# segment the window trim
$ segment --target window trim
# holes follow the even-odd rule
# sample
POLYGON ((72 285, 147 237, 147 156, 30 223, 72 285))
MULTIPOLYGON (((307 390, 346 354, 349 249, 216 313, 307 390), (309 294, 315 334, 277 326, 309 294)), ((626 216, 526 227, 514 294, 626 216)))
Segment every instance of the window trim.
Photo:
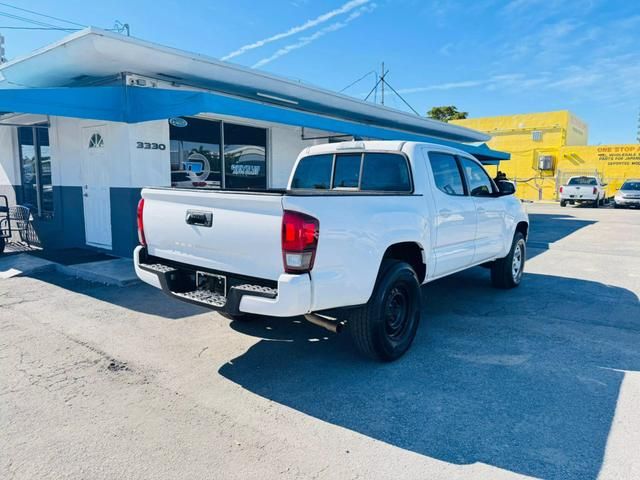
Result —
MULTIPOLYGON (((31 129, 33 142, 35 167, 34 171, 36 183, 36 211, 31 212, 41 219, 49 219, 54 217, 55 211, 55 199, 52 192, 52 207, 51 211, 47 210, 43 210, 42 202, 43 188, 41 179, 42 175, 42 167, 41 146, 38 137, 38 129, 46 129, 49 137, 49 126, 41 125, 25 125, 16 127, 16 136, 18 159, 18 170, 20 177, 20 186, 22 190, 21 198, 21 202, 24 202, 24 189, 23 166, 23 145, 20 141, 19 128, 31 129)), ((51 177, 51 185, 53 190, 53 177, 51 177)), ((49 138, 49 148, 50 146, 50 136, 49 138)), ((51 154, 49 160, 51 163, 51 154)))
POLYGON ((467 183, 466 177, 463 171, 459 155, 450 152, 438 150, 426 150, 427 160, 428 160, 432 178, 433 178, 435 188, 440 192, 446 195, 454 197, 466 197, 470 196, 469 189, 467 183), (429 154, 434 153, 451 156, 453 158, 460 177, 463 188, 463 194, 451 194, 444 191, 440 189, 437 185, 432 163, 429 154))

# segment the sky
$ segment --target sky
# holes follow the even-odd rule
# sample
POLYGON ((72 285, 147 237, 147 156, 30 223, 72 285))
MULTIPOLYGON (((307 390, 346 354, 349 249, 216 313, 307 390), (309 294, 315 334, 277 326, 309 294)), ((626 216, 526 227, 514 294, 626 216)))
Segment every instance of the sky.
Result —
MULTIPOLYGON (((335 0, 331 1, 293 0, 254 1, 244 0, 9 0, 0 2, 0 32, 5 38, 6 56, 11 60, 69 34, 63 31, 6 29, 10 26, 37 26, 9 16, 27 17, 45 23, 69 27, 73 25, 11 8, 19 7, 80 24, 111 28, 117 20, 131 25, 131 35, 142 39, 207 55, 338 91, 361 79, 343 92, 362 99, 372 90, 384 60, 389 82, 420 115, 437 105, 453 105, 475 117, 568 109, 588 123, 590 128, 589 144, 635 143, 640 111, 640 0, 335 0)), ((384 104, 403 110, 409 109, 399 97, 387 91, 384 104)))

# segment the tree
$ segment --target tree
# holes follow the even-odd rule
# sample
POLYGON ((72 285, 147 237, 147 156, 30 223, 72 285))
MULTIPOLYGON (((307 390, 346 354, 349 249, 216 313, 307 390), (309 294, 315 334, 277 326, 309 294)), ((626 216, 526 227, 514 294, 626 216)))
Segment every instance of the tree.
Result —
POLYGON ((434 107, 427 112, 427 117, 437 120, 445 122, 449 122, 450 120, 465 119, 468 117, 468 112, 464 112, 458 111, 457 107, 453 106, 438 106, 434 107))

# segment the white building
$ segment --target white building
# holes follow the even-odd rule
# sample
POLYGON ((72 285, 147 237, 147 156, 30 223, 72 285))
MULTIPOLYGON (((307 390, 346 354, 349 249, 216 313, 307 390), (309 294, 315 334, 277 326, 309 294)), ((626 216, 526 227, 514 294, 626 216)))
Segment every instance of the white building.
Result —
POLYGON ((508 154, 493 151, 480 143, 489 139, 485 134, 454 125, 445 124, 217 60, 92 28, 71 35, 60 41, 0 66, 0 193, 9 196, 9 202, 30 205, 36 233, 44 248, 91 247, 127 257, 137 242, 135 218, 140 189, 146 185, 197 188, 274 189, 285 188, 293 162, 304 147, 318 143, 356 138, 421 140, 452 145, 474 154, 486 164, 508 159, 508 154))

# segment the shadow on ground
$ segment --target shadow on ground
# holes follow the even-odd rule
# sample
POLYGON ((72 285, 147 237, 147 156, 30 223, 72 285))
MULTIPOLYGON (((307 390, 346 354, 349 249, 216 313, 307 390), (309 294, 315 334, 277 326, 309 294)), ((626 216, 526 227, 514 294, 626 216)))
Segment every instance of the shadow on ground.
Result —
POLYGON ((568 214, 529 214, 530 228, 531 233, 528 239, 527 245, 532 249, 538 249, 538 251, 529 250, 528 257, 532 258, 545 250, 549 249, 549 245, 566 237, 587 226, 598 222, 594 220, 590 220, 580 219, 568 214))
POLYGON ((595 479, 600 469, 623 374, 613 369, 640 370, 640 310, 637 296, 630 291, 593 282, 528 273, 521 288, 507 292, 491 289, 486 270, 478 268, 424 286, 425 302, 421 327, 411 351, 397 363, 379 364, 363 360, 353 352, 347 333, 337 337, 299 319, 271 320, 255 323, 232 322, 233 329, 263 338, 245 353, 219 369, 220 374, 250 391, 314 417, 413 452, 457 464, 481 462, 518 473, 545 478, 595 479))
POLYGON ((116 287, 76 278, 56 272, 42 272, 29 275, 37 279, 79 294, 84 295, 134 311, 146 314, 159 316, 168 319, 180 319, 204 313, 210 313, 210 310, 176 300, 166 295, 162 291, 143 283, 138 283, 124 287, 116 287), (126 289, 126 294, 123 294, 123 289, 126 289))

